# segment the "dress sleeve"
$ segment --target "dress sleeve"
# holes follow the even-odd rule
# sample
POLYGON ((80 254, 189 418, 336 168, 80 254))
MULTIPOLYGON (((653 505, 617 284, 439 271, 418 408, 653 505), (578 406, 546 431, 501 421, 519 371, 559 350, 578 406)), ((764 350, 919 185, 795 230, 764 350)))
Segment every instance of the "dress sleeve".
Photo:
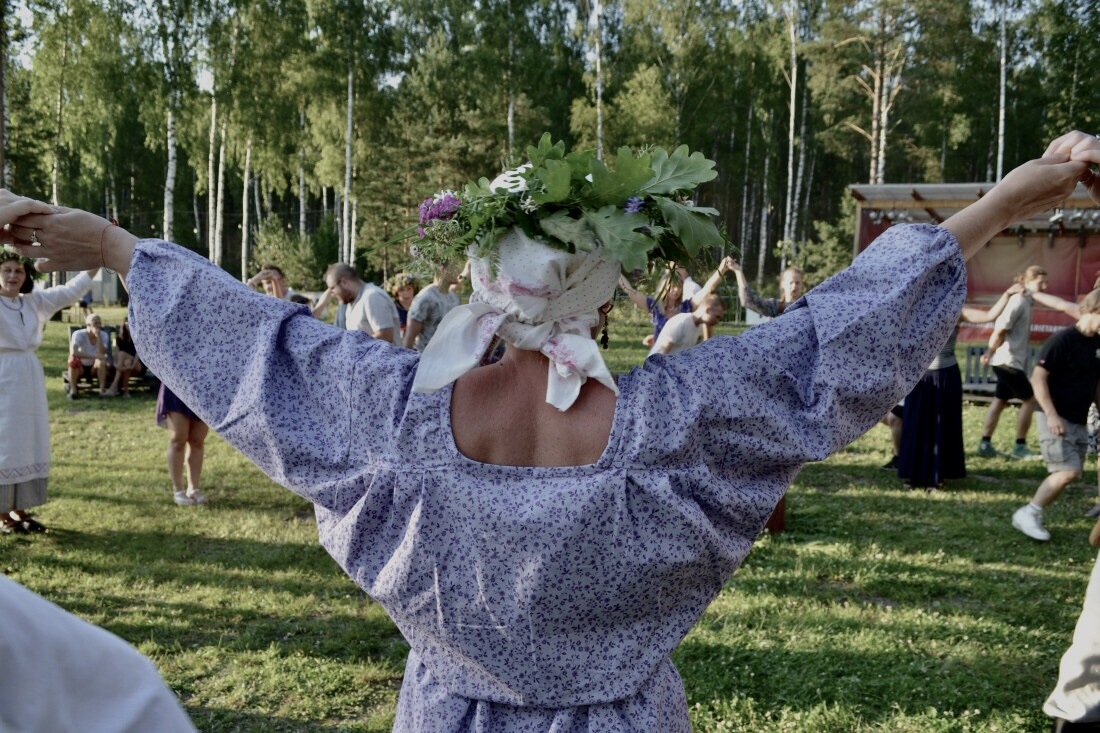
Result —
POLYGON ((206 423, 277 482, 323 506, 330 506, 339 481, 369 471, 372 463, 388 459, 393 424, 402 415, 418 357, 415 351, 399 349, 359 332, 344 331, 312 318, 308 308, 255 292, 196 254, 158 239, 138 242, 128 277, 132 337, 142 361, 206 423))
POLYGON ((74 303, 91 287, 92 281, 86 272, 81 272, 78 276, 63 285, 53 287, 38 291, 34 291, 36 296, 36 307, 38 311, 47 317, 64 307, 74 303))
POLYGON ((959 247, 949 231, 926 224, 891 227, 847 269, 821 284, 786 309, 782 317, 753 328, 738 337, 717 337, 677 355, 652 357, 629 378, 639 380, 639 395, 629 409, 636 417, 634 445, 625 447, 629 459, 655 465, 705 463, 720 471, 747 475, 762 469, 796 468, 806 461, 821 460, 867 431, 915 384, 952 332, 965 295, 966 271, 959 247), (664 435, 662 451, 652 451, 653 430, 664 435))

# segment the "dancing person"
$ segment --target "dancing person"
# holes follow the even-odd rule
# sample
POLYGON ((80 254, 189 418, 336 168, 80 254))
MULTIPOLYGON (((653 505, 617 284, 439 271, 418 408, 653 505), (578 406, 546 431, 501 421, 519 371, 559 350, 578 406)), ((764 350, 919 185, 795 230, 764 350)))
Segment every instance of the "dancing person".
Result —
MULTIPOLYGON (((1026 293, 1018 293, 1011 298, 1001 315, 996 319, 987 350, 980 359, 982 365, 991 365, 996 378, 994 398, 987 409, 983 423, 983 433, 977 450, 978 456, 989 457, 1006 455, 996 450, 991 442, 1002 412, 1010 399, 1016 398, 1022 402, 1016 421, 1016 441, 1009 456, 1029 460, 1040 456, 1028 448, 1026 441, 1036 404, 1034 393, 1026 372, 1033 308, 1032 298, 1026 293)), ((1016 282, 1022 284, 1030 293, 1041 293, 1047 289, 1047 272, 1039 266, 1030 266, 1016 277, 1016 282)))
MULTIPOLYGON (((958 324, 918 383, 904 400, 900 432, 900 447, 897 465, 898 475, 907 487, 941 488, 946 480, 966 477, 962 406, 963 399, 962 378, 954 352, 959 330, 958 324)), ((1024 291, 1022 284, 1013 284, 988 310, 965 305, 961 310, 958 322, 981 323, 996 319, 1004 310, 1012 296, 1024 291)))
POLYGON ((170 436, 166 456, 175 504, 181 506, 205 505, 209 501, 200 488, 204 457, 204 444, 209 430, 208 425, 168 388, 162 381, 159 391, 156 407, 156 421, 159 426, 167 428, 170 436))
POLYGON ((1038 487, 1030 503, 1017 510, 1012 516, 1012 525, 1027 536, 1040 541, 1048 541, 1051 535, 1042 524, 1043 509, 1055 500, 1070 483, 1081 475, 1087 450, 1088 437, 1086 424, 1089 405, 1100 398, 1100 289, 1088 293, 1080 307, 1081 315, 1074 326, 1059 330, 1045 342, 1032 373, 1031 382, 1040 409, 1039 428, 1041 449, 1049 474, 1038 487))
POLYGON ((737 280, 739 297, 742 307, 755 312, 767 318, 774 318, 781 314, 803 294, 804 282, 804 275, 798 267, 792 266, 788 267, 781 273, 779 282, 780 298, 766 298, 759 295, 752 289, 747 280, 739 263, 734 262, 733 271, 737 280))
POLYGON ((154 665, 131 645, 107 631, 81 619, 0 574, 0 613, 6 631, 0 638, 0 730, 39 733, 73 731, 95 733, 195 733, 195 728, 184 712, 174 692, 169 689, 154 665))
POLYGON ((414 348, 422 353, 427 346, 444 316, 454 308, 460 305, 459 297, 450 290, 451 285, 457 283, 458 278, 452 266, 446 265, 438 269, 438 273, 433 282, 417 293, 407 312, 407 326, 404 330, 403 345, 407 348, 414 348))
POLYGON ((128 317, 123 320, 115 337, 115 376, 110 388, 106 394, 110 396, 121 396, 128 399, 131 397, 129 382, 131 377, 140 373, 142 367, 136 353, 136 347, 133 342, 129 327, 129 321, 128 317))
POLYGON ((347 330, 360 330, 370 334, 373 338, 402 347, 399 315, 393 300, 380 288, 372 283, 365 283, 350 265, 343 263, 335 263, 327 269, 324 277, 327 287, 346 308, 344 325, 347 330))
POLYGON ((70 353, 68 363, 69 385, 68 398, 72 400, 79 397, 78 381, 85 369, 93 369, 97 377, 100 397, 108 396, 107 374, 112 365, 108 353, 106 341, 108 337, 102 333, 102 321, 100 315, 92 313, 86 317, 85 328, 74 331, 70 339, 70 353))
POLYGON ((46 388, 43 368, 35 353, 41 344, 46 323, 54 313, 77 302, 83 292, 89 288, 96 270, 81 274, 65 285, 44 289, 33 288, 35 272, 32 263, 11 250, 3 248, 0 252, 0 433, 3 437, 0 441, 0 533, 45 529, 41 523, 31 518, 29 509, 47 502, 47 487, 50 470, 50 429, 46 388))
MULTIPOLYGON (((806 462, 823 459, 862 434, 912 387, 954 326, 966 289, 965 261, 1013 221, 1050 209, 1070 193, 1087 165, 1055 154, 1020 165, 977 201, 941 224, 892 227, 842 272, 817 287, 768 327, 715 339, 671 357, 650 360, 615 380, 591 337, 600 325, 599 309, 613 297, 621 265, 613 250, 551 247, 515 225, 474 252, 471 303, 452 310, 423 354, 326 327, 284 303, 257 295, 195 253, 159 240, 141 240, 88 212, 25 213, 31 202, 0 192, 0 217, 23 252, 42 255, 44 271, 103 263, 124 275, 130 291, 131 322, 142 359, 227 439, 277 481, 315 503, 321 542, 351 577, 387 610, 411 645, 394 725, 397 730, 460 730, 470 724, 501 731, 568 729, 689 731, 690 725, 683 685, 668 657, 742 562, 779 499, 806 462), (508 343, 498 364, 474 368, 497 333, 508 343)), ((533 147, 530 186, 550 173, 533 147)), ((460 208, 449 229, 476 232, 460 208)), ((495 193, 505 203, 518 211, 522 194, 495 193)), ((562 164, 581 167, 588 158, 574 154, 562 164)))
POLYGON ((704 327, 717 325, 725 312, 724 304, 719 296, 712 294, 705 297, 694 311, 676 315, 669 319, 657 338, 648 355, 662 354, 667 355, 674 354, 692 347, 704 340, 704 327))
POLYGON ((653 333, 646 336, 642 343, 646 346, 652 346, 670 317, 683 313, 691 313, 701 303, 704 298, 712 293, 721 280, 722 276, 734 266, 732 258, 724 257, 716 271, 692 296, 685 296, 679 269, 667 269, 662 276, 657 289, 658 297, 645 296, 634 288, 625 276, 620 277, 619 285, 636 307, 649 313, 654 327, 653 333))
POLYGON ((258 273, 251 277, 246 284, 251 287, 261 286, 264 292, 269 296, 285 300, 290 300, 291 296, 296 294, 294 290, 287 285, 284 274, 281 268, 272 264, 264 264, 258 273))

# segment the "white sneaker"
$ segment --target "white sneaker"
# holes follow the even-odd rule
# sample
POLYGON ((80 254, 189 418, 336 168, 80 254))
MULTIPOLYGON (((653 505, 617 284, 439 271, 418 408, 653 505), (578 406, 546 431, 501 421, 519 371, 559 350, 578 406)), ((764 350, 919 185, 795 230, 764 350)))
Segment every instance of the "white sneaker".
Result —
POLYGON ((1014 512, 1012 519, 1012 526, 1029 537, 1039 541, 1048 541, 1050 538, 1050 533, 1043 527, 1041 510, 1037 511, 1032 508, 1027 504, 1014 512))
POLYGON ((187 489, 186 496, 192 504, 203 505, 208 503, 207 497, 198 489, 187 489))
POLYGON ((175 504, 182 506, 190 506, 196 503, 194 499, 188 495, 186 491, 174 491, 173 493, 175 504))

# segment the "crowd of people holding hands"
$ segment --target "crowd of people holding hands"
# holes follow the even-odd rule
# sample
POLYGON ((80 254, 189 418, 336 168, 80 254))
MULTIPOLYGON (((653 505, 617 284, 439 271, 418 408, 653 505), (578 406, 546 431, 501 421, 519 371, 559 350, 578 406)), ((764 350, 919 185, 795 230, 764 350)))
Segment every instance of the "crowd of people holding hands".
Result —
MULTIPOLYGON (((1030 268, 989 310, 966 306, 966 261, 1013 221, 1050 209, 1082 182, 1100 204, 1100 139, 1074 131, 1054 141, 1043 156, 1016 168, 982 199, 940 224, 891 227, 847 269, 807 292, 798 267, 783 270, 778 299, 758 296, 730 256, 699 287, 680 263, 669 263, 655 295, 642 295, 602 251, 563 251, 523 237, 502 238, 492 256, 472 256, 462 276, 454 262, 441 265, 428 285, 401 274, 379 288, 344 262, 329 266, 317 301, 293 291, 279 267, 265 264, 244 286, 193 253, 161 240, 142 240, 88 212, 59 208, 0 191, 0 224, 7 249, 0 256, 0 431, 21 420, 20 438, 0 446, 0 508, 7 531, 33 530, 28 510, 45 502, 49 468, 49 430, 43 369, 34 354, 50 314, 81 299, 99 266, 119 272, 130 292, 130 310, 110 354, 100 315, 91 312, 71 340, 69 399, 86 371, 95 374, 103 396, 128 393, 130 375, 147 368, 161 380, 156 419, 170 429, 168 460, 176 505, 206 504, 200 481, 208 424, 279 483, 314 503, 321 542, 348 574, 386 609, 412 647, 398 705, 396 730, 461 730, 472 718, 492 730, 689 730, 684 688, 668 656, 742 561, 802 464, 823 458, 859 437, 901 401, 899 475, 913 486, 937 487, 964 475, 961 382, 954 354, 959 324, 994 321, 989 360, 999 382, 977 453, 992 456, 992 434, 1005 403, 1021 400, 1015 457, 1028 458, 1027 427, 1037 407, 1042 453, 1051 474, 1011 523, 1030 538, 1049 540, 1040 514, 1084 468, 1087 408, 1100 393, 1100 289, 1074 304, 1044 294, 1046 273, 1030 268), (629 375, 610 375, 593 340, 605 325, 617 288, 653 321, 649 358, 629 375), (711 337, 726 309, 717 287, 727 273, 735 274, 741 304, 772 320, 737 337, 711 337), (1046 342, 1030 376, 1025 371, 1032 302, 1057 308, 1077 321, 1046 342), (36 271, 87 271, 58 288, 33 288, 36 271), (189 314, 173 330, 158 327, 178 310, 189 314), (505 343, 499 360, 484 361, 487 344, 505 343), (466 305, 455 292, 465 278, 473 292, 466 305), (214 374, 195 365, 217 360, 214 374)), ((1100 639, 1086 620, 1100 614, 1100 574, 1094 573, 1081 623, 1047 710, 1065 720, 1100 720, 1100 639)))

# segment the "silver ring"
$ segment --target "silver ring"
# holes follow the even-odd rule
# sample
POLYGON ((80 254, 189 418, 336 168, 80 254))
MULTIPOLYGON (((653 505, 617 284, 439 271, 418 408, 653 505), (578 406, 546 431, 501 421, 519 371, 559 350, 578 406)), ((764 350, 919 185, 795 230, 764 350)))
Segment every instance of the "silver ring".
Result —
POLYGON ((40 242, 39 242, 36 229, 31 229, 31 235, 30 240, 33 246, 40 246, 40 242))

